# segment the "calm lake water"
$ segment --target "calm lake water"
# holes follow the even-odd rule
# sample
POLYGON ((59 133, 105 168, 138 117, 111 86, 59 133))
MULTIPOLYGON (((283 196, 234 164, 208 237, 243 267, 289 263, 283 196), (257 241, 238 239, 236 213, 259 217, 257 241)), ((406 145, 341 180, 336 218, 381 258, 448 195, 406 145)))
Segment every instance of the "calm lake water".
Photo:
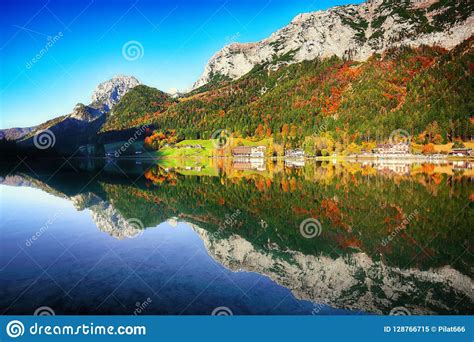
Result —
POLYGON ((474 310, 472 228, 474 224, 474 173, 470 162, 412 164, 396 161, 353 163, 337 161, 322 162, 241 160, 153 161, 56 160, 36 161, 28 159, 21 163, 10 162, 2 166, 1 178, 0 283, 0 309, 2 314, 32 314, 37 308, 48 307, 57 314, 235 314, 305 315, 370 314, 472 314, 474 310))

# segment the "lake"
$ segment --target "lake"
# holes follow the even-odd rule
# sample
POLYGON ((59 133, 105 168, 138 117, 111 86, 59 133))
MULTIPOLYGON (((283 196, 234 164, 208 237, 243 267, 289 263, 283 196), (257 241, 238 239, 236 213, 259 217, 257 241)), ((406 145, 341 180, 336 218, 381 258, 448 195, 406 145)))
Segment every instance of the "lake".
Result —
POLYGON ((472 228, 474 224, 474 176, 472 162, 462 161, 417 164, 394 160, 357 162, 335 160, 322 162, 298 160, 233 160, 223 158, 208 160, 103 160, 99 159, 21 160, 3 163, 1 170, 0 311, 4 314, 54 314, 193 315, 283 315, 410 314, 437 315, 472 314, 474 310, 472 228))

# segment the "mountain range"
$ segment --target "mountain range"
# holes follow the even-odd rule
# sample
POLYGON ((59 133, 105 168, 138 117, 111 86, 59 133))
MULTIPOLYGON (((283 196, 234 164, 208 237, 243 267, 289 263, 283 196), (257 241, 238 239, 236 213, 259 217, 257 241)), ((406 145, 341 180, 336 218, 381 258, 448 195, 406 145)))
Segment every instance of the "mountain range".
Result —
POLYGON ((56 140, 55 149, 61 154, 70 154, 81 145, 95 144, 126 139, 137 127, 146 124, 155 129, 176 131, 182 139, 208 139, 217 129, 226 129, 236 136, 260 138, 273 137, 276 142, 288 145, 302 145, 306 137, 327 132, 342 143, 367 141, 380 136, 388 137, 393 130, 403 129, 413 136, 439 137, 442 141, 469 139, 474 135, 472 75, 474 71, 472 48, 474 28, 473 2, 464 0, 371 0, 358 5, 339 6, 327 10, 298 15, 286 26, 259 42, 227 45, 210 59, 190 92, 169 94, 141 84, 135 77, 119 76, 100 84, 94 92, 90 105, 77 104, 71 113, 48 121, 36 127, 1 130, 0 135, 22 147, 33 147, 36 135, 45 130, 52 131, 56 140))
POLYGON ((243 44, 235 43, 226 46, 214 55, 205 67, 204 73, 194 85, 195 89, 216 79, 236 79, 251 71, 255 66, 283 58, 280 65, 336 56, 358 61, 367 60, 372 54, 382 52, 391 47, 404 46, 417 47, 421 45, 434 45, 450 49, 471 36, 473 32, 474 19, 472 13, 474 6, 471 1, 466 1, 370 0, 359 5, 338 6, 328 10, 301 14, 295 17, 291 23, 260 42, 243 44))

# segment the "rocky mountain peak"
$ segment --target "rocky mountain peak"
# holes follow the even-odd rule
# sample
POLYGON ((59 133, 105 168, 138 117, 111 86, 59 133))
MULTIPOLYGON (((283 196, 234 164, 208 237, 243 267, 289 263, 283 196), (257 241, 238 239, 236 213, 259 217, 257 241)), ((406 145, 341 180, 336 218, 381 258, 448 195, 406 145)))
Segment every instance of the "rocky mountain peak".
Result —
POLYGON ((118 75, 107 81, 101 83, 97 86, 92 95, 92 102, 88 105, 81 103, 76 104, 71 113, 56 118, 48 121, 38 126, 30 128, 19 128, 11 130, 0 130, 0 138, 4 136, 11 140, 25 140, 27 144, 32 144, 33 136, 41 130, 49 129, 53 130, 58 140, 61 136, 67 141, 73 135, 77 141, 86 142, 88 139, 87 135, 97 131, 103 123, 104 114, 109 113, 112 109, 122 98, 129 90, 141 83, 133 76, 128 76, 118 75), (81 139, 77 138, 81 135, 81 139), (99 118, 103 118, 98 121, 99 118))
POLYGON ((92 98, 92 104, 97 107, 107 112, 111 110, 129 90, 136 86, 140 84, 140 83, 135 77, 131 76, 118 75, 107 81, 103 82, 98 85, 93 93, 92 98))
POLYGON ((77 119, 77 120, 90 122, 101 116, 103 112, 96 108, 91 107, 85 105, 81 103, 78 103, 74 108, 72 113, 68 116, 71 118, 77 119))
POLYGON ((449 1, 429 0, 371 0, 360 4, 334 7, 327 10, 299 14, 286 26, 261 41, 253 43, 234 43, 226 46, 212 57, 206 66, 203 74, 193 86, 194 89, 213 81, 225 79, 236 79, 251 71, 256 65, 286 62, 286 64, 333 56, 344 57, 363 62, 374 53, 380 53, 390 48, 405 45, 415 47, 422 45, 439 46, 450 49, 474 34, 474 3, 469 0, 453 0, 449 1))
POLYGON ((167 92, 168 95, 175 99, 178 98, 184 94, 185 93, 180 91, 176 88, 169 88, 167 92))

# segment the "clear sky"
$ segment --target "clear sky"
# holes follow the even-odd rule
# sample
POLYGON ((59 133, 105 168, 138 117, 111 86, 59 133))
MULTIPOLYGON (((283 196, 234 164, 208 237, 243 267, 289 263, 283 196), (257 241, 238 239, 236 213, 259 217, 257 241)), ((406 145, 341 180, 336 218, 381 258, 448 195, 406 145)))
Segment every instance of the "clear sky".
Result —
POLYGON ((76 102, 90 103, 91 95, 97 84, 118 74, 133 75, 145 84, 167 91, 174 87, 184 92, 200 76, 206 63, 211 56, 225 45, 232 42, 249 42, 261 40, 288 23, 299 13, 324 9, 337 5, 362 2, 358 0, 210 0, 205 1, 173 0, 141 0, 137 1, 113 0, 0 0, 0 107, 1 115, 0 128, 23 127, 35 125, 57 116, 70 113, 76 102), (139 58, 134 60, 133 54, 123 54, 123 46, 132 40, 139 43, 139 58))

